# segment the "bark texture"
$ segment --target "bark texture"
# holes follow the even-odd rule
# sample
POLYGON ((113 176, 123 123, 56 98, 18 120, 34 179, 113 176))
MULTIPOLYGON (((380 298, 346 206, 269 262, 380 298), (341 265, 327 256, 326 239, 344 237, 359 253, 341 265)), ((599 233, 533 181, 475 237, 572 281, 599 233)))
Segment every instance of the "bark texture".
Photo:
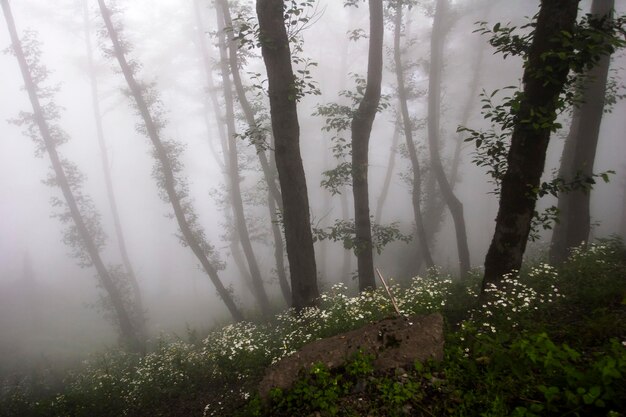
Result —
POLYGON ((373 123, 377 112, 380 99, 383 62, 382 53, 384 29, 382 0, 369 0, 370 24, 370 30, 367 75, 367 86, 362 100, 351 123, 352 139, 352 172, 357 252, 358 275, 360 292, 376 287, 373 263, 371 224, 369 205, 368 173, 369 157, 369 142, 373 123))
POLYGON ((308 200, 306 180, 300 152, 299 140, 300 136, 295 89, 295 77, 293 72, 289 42, 284 21, 283 0, 257 0, 256 6, 259 23, 263 57, 268 77, 270 108, 273 134, 275 139, 275 156, 282 196, 283 208, 283 221, 287 252, 290 269, 292 297, 292 306, 297 310, 317 304, 319 296, 308 200))
POLYGON ((97 272, 99 282, 109 297, 119 325, 122 337, 132 350, 145 352, 145 343, 139 335, 133 324, 131 316, 124 304, 123 297, 112 278, 101 257, 99 250, 90 233, 71 189, 53 138, 37 94, 37 89, 26 60, 17 32, 8 0, 2 0, 1 4, 11 39, 13 50, 19 64, 20 68, 32 107, 35 120, 40 132, 58 184, 69 209, 71 216, 86 251, 97 272))
POLYGON ((133 72, 127 61, 117 33, 111 20, 110 12, 103 0, 98 0, 99 7, 109 36, 112 42, 115 55, 140 114, 144 122, 147 134, 154 147, 164 179, 164 187, 172 207, 183 238, 199 261, 211 280, 230 313, 235 320, 240 321, 245 319, 236 305, 230 293, 223 284, 218 275, 217 270, 211 263, 204 249, 196 237, 187 219, 176 189, 176 181, 166 148, 162 142, 156 125, 151 115, 146 101, 143 96, 141 87, 134 78, 133 72))
POLYGON ((538 117, 554 121, 559 96, 563 90, 569 68, 568 63, 554 57, 560 52, 571 52, 557 39, 563 31, 571 32, 575 25, 579 0, 542 0, 532 43, 528 52, 523 79, 524 89, 511 140, 511 145, 507 159, 508 167, 501 183, 500 201, 495 232, 485 260, 485 273, 483 283, 483 291, 488 284, 497 282, 506 274, 519 270, 526 247, 537 196, 532 190, 539 186, 545 163, 546 152, 550 137, 550 126, 538 123, 533 127, 533 122, 538 117), (549 80, 538 75, 548 65, 554 69, 549 80))
POLYGON ((459 273, 461 278, 465 279, 470 269, 470 258, 462 203, 455 195, 445 173, 439 152, 441 97, 441 79, 443 67, 443 51, 445 32, 445 19, 449 5, 448 0, 438 0, 435 13, 431 38, 431 51, 428 100, 428 136, 431 166, 445 202, 449 209, 454 222, 459 260, 459 273))
MULTIPOLYGON (((575 108, 569 133, 566 139, 562 156, 559 177, 567 182, 571 182, 578 175, 585 179, 592 176, 601 123, 604 109, 606 90, 610 61, 610 55, 604 55, 596 65, 585 74, 585 82, 582 93, 582 103, 575 108)), ((590 196, 591 190, 573 190, 565 193, 560 193, 558 199, 559 221, 555 226, 552 239, 550 253, 550 261, 554 264, 562 263, 566 260, 571 249, 588 240, 591 227, 590 204, 590 196)), ((596 18, 610 17, 614 7, 614 0, 594 0, 591 9, 591 14, 596 18)))

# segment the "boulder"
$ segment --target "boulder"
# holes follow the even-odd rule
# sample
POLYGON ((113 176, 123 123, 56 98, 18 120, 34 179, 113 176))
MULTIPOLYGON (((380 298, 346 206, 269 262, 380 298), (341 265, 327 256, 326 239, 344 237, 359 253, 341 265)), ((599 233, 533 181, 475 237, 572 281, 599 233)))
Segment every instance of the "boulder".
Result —
POLYGON ((289 389, 298 378, 301 371, 317 363, 322 363, 331 368, 342 366, 359 351, 374 357, 373 363, 375 370, 386 370, 405 366, 412 363, 416 360, 423 361, 430 359, 442 360, 444 340, 442 315, 436 314, 413 316, 407 318, 391 318, 368 324, 358 329, 306 344, 302 349, 270 366, 259 386, 259 392, 262 398, 266 399, 271 389, 277 387, 283 389, 289 389))

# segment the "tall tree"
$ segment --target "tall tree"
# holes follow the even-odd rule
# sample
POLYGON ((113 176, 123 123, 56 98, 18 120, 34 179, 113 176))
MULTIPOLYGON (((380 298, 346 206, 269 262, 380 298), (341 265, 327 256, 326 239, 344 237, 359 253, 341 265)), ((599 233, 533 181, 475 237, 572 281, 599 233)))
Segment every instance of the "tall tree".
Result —
POLYGON ((259 266, 252 245, 246 221, 240 185, 241 180, 239 169, 237 142, 232 85, 230 77, 226 36, 224 28, 223 6, 219 4, 217 15, 218 42, 220 53, 220 65, 224 98, 225 111, 228 140, 228 147, 227 152, 228 158, 226 165, 229 172, 230 186, 229 194, 231 199, 231 205, 235 222, 235 228, 247 262, 254 289, 253 293, 258 302, 263 314, 268 315, 270 311, 269 299, 265 290, 259 266))
POLYGON ((421 187, 422 182, 420 165, 417 152, 413 138, 413 125, 408 108, 407 91, 405 85, 404 69, 402 59, 401 42, 403 3, 398 1, 395 8, 394 37, 394 60, 398 92, 398 97, 406 144, 411 164, 411 168, 413 176, 412 181, 412 200, 414 219, 416 226, 416 234, 418 239, 421 258, 425 261, 427 267, 432 268, 434 264, 429 247, 423 220, 421 205, 421 200, 422 196, 421 187))
POLYGON ((462 203, 456 196, 447 178, 441 159, 439 151, 441 99, 441 82, 443 67, 444 38, 447 31, 445 25, 449 7, 449 0, 437 0, 431 37, 431 51, 429 73, 428 108, 428 138, 431 168, 436 178, 438 186, 449 209, 455 226, 460 278, 466 278, 470 268, 470 258, 462 203))
POLYGON ((525 59, 523 81, 523 91, 519 97, 519 102, 515 115, 511 144, 507 158, 507 168, 501 182, 500 200, 495 232, 486 257, 483 290, 488 284, 498 282, 504 275, 520 269, 529 234, 537 198, 536 190, 539 186, 544 167, 547 148, 556 115, 560 95, 563 91, 570 67, 570 60, 560 58, 564 53, 567 58, 571 56, 572 48, 568 42, 563 42, 563 37, 573 32, 575 26, 579 0, 542 0, 532 40, 525 59))
MULTIPOLYGON (((593 169, 604 107, 610 61, 610 55, 603 55, 599 62, 583 76, 583 86, 578 89, 582 102, 574 107, 570 130, 565 142, 559 172, 559 178, 567 183, 574 181, 576 177, 589 178, 593 176, 593 169)), ((559 193, 558 200, 559 219, 554 229, 550 252, 550 262, 557 264, 565 261, 571 248, 575 247, 588 240, 591 227, 590 204, 591 189, 584 188, 559 193)), ((600 25, 604 22, 609 23, 614 6, 614 0, 594 0, 591 6, 591 15, 600 25)))
POLYGON ((120 218, 112 180, 107 148, 104 134, 98 89, 98 83, 94 61, 92 42, 92 32, 89 11, 89 4, 88 0, 83 0, 83 13, 85 44, 87 59, 87 70, 89 78, 93 113, 96 130, 96 135, 100 152, 101 161, 105 182, 105 186, 114 225, 118 246, 124 267, 133 291, 133 299, 136 304, 137 311, 141 312, 137 318, 138 322, 136 327, 145 334, 145 323, 144 310, 141 291, 135 272, 129 257, 124 234, 120 218))
POLYGON ((272 129, 275 140, 275 157, 282 194, 284 231, 290 269, 292 296, 292 306, 297 310, 317 304, 319 295, 310 219, 308 196, 305 175, 300 152, 299 139, 300 135, 296 99, 296 80, 293 72, 290 47, 284 19, 284 2, 280 0, 257 0, 256 7, 259 22, 261 49, 268 77, 268 84, 272 129))
POLYGON ((369 203, 368 174, 369 156, 369 142, 373 123, 377 112, 381 94, 383 60, 382 55, 384 31, 383 9, 382 0, 368 0, 370 29, 367 74, 367 84, 364 95, 355 114, 351 124, 352 136, 352 176, 355 216, 355 226, 359 287, 361 291, 376 288, 376 283, 374 274, 372 236, 369 203))
POLYGON ((216 5, 216 12, 223 17, 223 24, 226 29, 224 33, 227 37, 228 53, 228 60, 238 100, 248 126, 248 132, 253 136, 252 140, 255 146, 257 155, 262 169, 264 180, 268 187, 268 205, 271 222, 271 228, 274 240, 276 269, 282 294, 288 303, 291 298, 291 293, 285 270, 284 259, 284 248, 281 231, 278 223, 276 207, 282 212, 283 206, 281 193, 276 181, 275 166, 268 161, 266 150, 262 144, 266 142, 266 138, 262 137, 262 131, 256 119, 253 107, 248 99, 240 74, 240 63, 238 57, 238 47, 233 35, 233 23, 228 2, 224 0, 217 0, 216 5))
MULTIPOLYGON (((127 45, 121 41, 118 32, 111 19, 111 12, 103 0, 98 0, 101 14, 106 28, 106 32, 112 44, 112 52, 118 62, 142 120, 141 130, 145 132, 154 147, 154 153, 157 163, 157 178, 163 189, 166 199, 171 205, 182 235, 183 243, 190 248, 208 275, 233 318, 239 321, 244 318, 241 312, 235 303, 232 296, 223 284, 218 274, 217 269, 210 257, 213 253, 213 247, 207 243, 202 229, 197 223, 197 218, 187 198, 187 187, 183 180, 175 175, 181 168, 180 163, 175 160, 177 152, 181 150, 175 142, 163 142, 160 135, 163 121, 154 119, 150 108, 149 101, 144 96, 146 87, 139 84, 135 79, 134 73, 138 63, 133 61, 129 62, 125 54, 127 45)), ((155 101, 156 92, 152 91, 145 95, 155 101)))
MULTIPOLYGON (((2 0, 1 5, 10 35, 13 51, 17 59, 34 114, 23 115, 25 122, 30 124, 28 131, 37 141, 41 142, 35 133, 37 130, 43 143, 38 143, 39 152, 46 152, 50 159, 54 174, 49 183, 57 185, 61 190, 69 213, 61 215, 61 219, 72 220, 73 224, 65 238, 75 244, 78 257, 83 265, 93 265, 97 272, 99 283, 107 293, 107 302, 112 308, 123 339, 132 350, 145 352, 145 342, 136 328, 132 310, 128 305, 122 292, 122 283, 119 276, 115 276, 105 265, 100 252, 103 245, 103 235, 98 220, 98 216, 90 205, 90 199, 81 193, 78 180, 81 176, 76 167, 68 161, 61 158, 56 147, 65 140, 65 133, 57 126, 52 124, 58 117, 58 108, 50 99, 54 90, 41 85, 47 77, 47 71, 39 62, 40 50, 31 50, 28 57, 25 53, 18 35, 8 0, 2 0), (42 106, 41 97, 47 102, 42 106)), ((31 42, 31 48, 38 48, 38 45, 31 42)))

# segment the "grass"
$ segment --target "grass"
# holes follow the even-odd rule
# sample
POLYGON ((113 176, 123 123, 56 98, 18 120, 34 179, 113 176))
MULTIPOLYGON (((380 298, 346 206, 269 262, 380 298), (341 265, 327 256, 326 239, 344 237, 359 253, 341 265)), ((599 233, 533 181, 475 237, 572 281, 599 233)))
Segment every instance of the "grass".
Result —
POLYGON ((507 277, 499 286, 491 288, 488 301, 477 305, 478 273, 462 285, 436 272, 412 279, 407 287, 393 286, 401 310, 409 315, 443 311, 447 324, 444 362, 416 363, 389 373, 375 372, 368 357, 355 357, 341 369, 327 369, 319 363, 308 370, 291 390, 273 392, 269 402, 261 402, 254 391, 267 366, 314 340, 346 331, 393 314, 393 309, 382 289, 350 298, 341 284, 322 296, 322 306, 297 315, 288 310, 267 323, 240 323, 224 326, 200 340, 191 333, 188 341, 162 339, 153 352, 141 357, 114 350, 97 355, 65 379, 61 390, 45 388, 45 378, 17 380, 1 387, 0 416, 298 416, 537 416, 566 415, 623 416, 626 408, 626 298, 626 263, 622 243, 609 239, 574 251, 568 262, 558 269, 539 262, 528 262, 519 274, 507 277))

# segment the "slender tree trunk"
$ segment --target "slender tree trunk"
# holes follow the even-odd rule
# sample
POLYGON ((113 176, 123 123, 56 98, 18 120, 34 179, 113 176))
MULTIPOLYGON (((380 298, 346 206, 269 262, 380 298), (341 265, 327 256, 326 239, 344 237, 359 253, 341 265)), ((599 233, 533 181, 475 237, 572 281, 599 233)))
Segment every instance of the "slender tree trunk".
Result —
POLYGON ((145 343, 137 333, 130 315, 124 304, 123 297, 108 271, 101 257, 97 246, 92 237, 80 211, 70 186, 60 158, 57 152, 53 138, 38 97, 35 84, 31 74, 18 36, 8 0, 0 0, 11 39, 13 50, 18 61, 20 68, 33 110, 35 121, 39 129, 52 165, 57 182, 62 192, 77 230, 91 261, 96 269, 100 283, 108 295, 115 313, 122 336, 131 349, 141 352, 145 352, 145 343))
MULTIPOLYGON (((600 60, 586 75, 585 83, 582 93, 583 103, 575 109, 570 131, 565 142, 559 173, 559 177, 569 182, 573 180, 577 174, 584 178, 592 176, 601 123, 604 109, 607 82, 610 63, 610 55, 605 55, 600 60)), ((588 240, 591 228, 590 201, 591 190, 574 190, 569 192, 559 194, 558 204, 559 214, 559 220, 554 229, 550 254, 551 262, 557 264, 566 260, 570 250, 588 240)), ((591 7, 591 14, 596 18, 610 17, 614 7, 614 0, 594 0, 591 7)))
POLYGON ((319 295, 310 219, 306 181, 299 146, 299 127, 296 102, 294 95, 295 78, 291 64, 291 54, 283 14, 283 0, 257 0, 256 6, 262 42, 262 53, 268 76, 270 107, 273 134, 275 139, 275 157, 282 194, 284 227, 287 251, 290 269, 292 296, 292 306, 297 310, 318 304, 319 295))
POLYGON ((382 0, 369 0, 370 22, 370 30, 367 77, 367 84, 363 99, 360 103, 351 125, 352 133, 352 168, 355 223, 359 285, 360 291, 376 288, 373 264, 372 242, 368 186, 369 142, 373 123, 377 112, 380 99, 381 89, 383 60, 382 55, 384 28, 382 0))
POLYGON ((380 194, 377 200, 377 204, 374 224, 381 224, 383 211, 389 192, 391 183, 395 169, 396 158, 400 135, 400 128, 398 123, 395 123, 395 126, 391 141, 390 150, 384 179, 380 194))
MULTIPOLYGON (((277 214, 277 210, 276 201, 268 190, 267 201, 268 199, 268 206, 270 214, 271 228, 275 243, 274 248, 274 254, 276 265, 276 270, 279 281, 279 284, 283 297, 288 304, 292 298, 291 289, 287 278, 285 262, 284 247, 282 243, 282 234, 280 228, 279 220, 277 214)), ((274 163, 273 158, 270 157, 272 164, 274 163)))
POLYGON ((421 206, 421 170, 417 153, 413 139, 413 128, 408 108, 404 77, 404 69, 402 65, 402 61, 400 43, 402 24, 402 4, 397 4, 396 9, 394 39, 394 56, 395 66, 398 88, 398 96, 406 143, 413 175, 412 188, 412 199, 414 218, 416 225, 416 232, 419 244, 420 254, 428 268, 434 267, 434 263, 429 248, 423 221, 421 206))
POLYGON ((619 227, 619 234, 626 242, 626 178, 625 178, 622 185, 622 216, 620 220, 619 227))
MULTIPOLYGON (((288 304, 291 299, 291 293, 285 270, 284 259, 284 249, 282 237, 279 226, 276 221, 276 210, 283 210, 282 196, 276 180, 275 169, 275 164, 269 163, 266 152, 259 139, 254 141, 259 160, 268 189, 269 195, 274 201, 268 203, 268 208, 270 212, 270 218, 272 221, 272 231, 274 240, 276 269, 282 294, 288 304)), ((237 52, 237 45, 233 37, 232 32, 227 30, 230 68, 236 93, 250 131, 257 135, 258 127, 255 118, 255 113, 246 95, 243 83, 241 79, 239 68, 239 62, 237 52)), ((226 28, 232 27, 233 24, 227 0, 218 0, 216 4, 217 13, 222 15, 224 24, 226 28)))
POLYGON ((435 13, 431 38, 431 52, 429 80, 428 119, 428 134, 431 166, 442 194, 449 209, 454 222, 457 240, 457 248, 459 259, 459 272, 462 279, 466 278, 471 266, 462 204, 455 195, 445 173, 439 152, 440 119, 441 103, 441 76, 443 68, 443 51, 445 31, 444 21, 449 5, 447 0, 438 0, 435 13))
POLYGON ((560 44, 558 37, 562 32, 572 32, 577 16, 578 0, 542 0, 532 43, 529 50, 523 77, 524 90, 511 140, 511 145, 507 159, 508 167, 502 180, 499 209, 496 221, 495 233, 486 257, 483 290, 491 283, 497 283, 504 275, 520 269, 528 238, 537 197, 532 190, 539 186, 544 167, 551 126, 534 123, 540 127, 533 127, 533 120, 536 114, 554 119, 559 96, 563 90, 570 67, 557 57, 560 52, 568 53, 568 48, 560 44), (551 66, 553 70, 549 79, 537 75, 547 66, 551 66))
POLYGON ((89 79, 90 81, 92 104, 97 137, 103 170, 107 195, 112 215, 119 249, 125 270, 128 276, 133 292, 133 298, 137 312, 137 329, 142 333, 144 338, 146 334, 144 310, 142 296, 138 281, 127 250, 125 238, 119 214, 111 176, 109 161, 104 134, 98 92, 98 83, 95 73, 95 69, 91 39, 91 27, 89 17, 88 0, 83 1, 83 16, 89 79))
MULTIPOLYGON (((194 0, 194 13, 196 21, 198 40, 198 48, 201 56, 206 77, 208 94, 217 123, 218 132, 223 160, 219 156, 217 151, 213 145, 210 136, 211 129, 208 114, 208 107, 206 102, 204 103, 205 107, 204 116, 205 124, 207 129, 208 143, 215 160, 218 164, 227 182, 229 181, 227 165, 228 165, 228 147, 227 134, 225 128, 225 118, 223 117, 216 91, 217 89, 214 82, 210 55, 206 39, 207 34, 204 28, 199 0, 194 0)), ((252 284, 252 278, 249 271, 245 266, 244 257, 241 251, 239 241, 234 234, 230 234, 230 251, 238 271, 248 289, 254 296, 254 290, 252 284)))
POLYGON ((224 95, 228 141, 228 166, 230 182, 230 194, 235 226, 248 266, 254 288, 254 295, 258 302, 264 315, 268 315, 270 311, 269 299, 265 290, 259 266, 253 250, 246 221, 243 203, 241 195, 236 132, 232 87, 229 75, 227 49, 223 17, 219 12, 218 7, 217 20, 218 36, 220 55, 220 64, 224 95))
POLYGON ((102 17, 105 23, 109 37, 113 43, 114 52, 145 125, 147 133, 155 149, 155 154, 158 159, 164 179, 164 187, 175 214, 182 235, 186 243, 194 253, 215 286, 217 291, 234 319, 238 321, 243 320, 243 316, 234 301, 231 295, 219 278, 216 268, 212 265, 185 216, 184 210, 176 190, 176 181, 167 151, 160 139, 157 127, 154 122, 142 93, 141 88, 135 79, 131 68, 126 59, 116 31, 110 17, 110 13, 103 0, 98 0, 102 17))

